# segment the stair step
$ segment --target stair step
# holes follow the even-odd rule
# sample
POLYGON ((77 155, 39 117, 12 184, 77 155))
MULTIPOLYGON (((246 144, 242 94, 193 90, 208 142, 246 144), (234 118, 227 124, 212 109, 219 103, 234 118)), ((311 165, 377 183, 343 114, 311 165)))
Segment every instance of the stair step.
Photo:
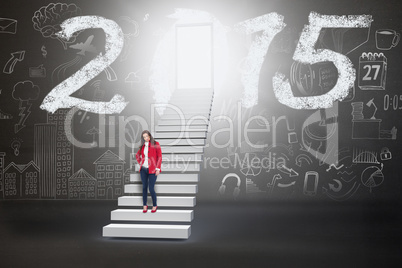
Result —
POLYGON ((159 125, 155 127, 155 132, 175 132, 186 131, 190 132, 192 131, 197 132, 202 131, 206 131, 208 130, 208 126, 196 126, 194 127, 190 125, 191 126, 159 126, 159 125))
MULTIPOLYGON (((171 153, 166 152, 162 152, 162 167, 165 165, 169 164, 182 163, 199 163, 203 162, 203 156, 202 154, 192 153, 187 153, 189 154, 183 153, 175 153, 169 152, 171 153)), ((135 156, 132 153, 131 155, 133 158, 132 162, 134 166, 136 162, 135 156)), ((135 172, 135 170, 132 171, 135 172)))
POLYGON ((200 118, 209 120, 210 114, 207 112, 203 112, 205 113, 201 113, 193 114, 195 113, 189 114, 182 114, 178 113, 172 114, 164 114, 160 117, 160 121, 161 120, 181 119, 183 118, 186 120, 200 118))
MULTIPOLYGON (((168 196, 158 196, 157 198, 158 208, 161 207, 194 207, 196 204, 196 198, 191 196, 178 196, 174 197, 168 196)), ((143 206, 143 203, 142 196, 123 196, 118 198, 118 206, 143 206)), ((147 204, 152 204, 152 200, 150 196, 148 196, 147 204)), ((159 178, 160 174, 158 177, 158 181, 160 179, 159 178)))
POLYGON ((177 89, 173 92, 175 93, 179 93, 180 92, 182 94, 188 92, 199 92, 212 93, 212 94, 214 93, 214 89, 212 88, 192 88, 188 89, 177 89))
POLYGON ((211 108, 211 104, 205 105, 195 105, 177 104, 170 104, 173 106, 167 107, 165 111, 171 110, 172 111, 176 111, 176 113, 177 113, 176 109, 180 110, 178 111, 195 112, 206 112, 210 110, 211 108))
POLYGON ((186 132, 188 131, 179 132, 181 131, 175 131, 177 132, 171 131, 173 132, 156 132, 154 136, 155 139, 161 139, 180 138, 202 138, 206 139, 207 135, 207 132, 205 131, 192 131, 186 132))
POLYGON ((193 146, 177 146, 175 147, 161 147, 162 152, 169 153, 174 153, 178 154, 183 153, 197 153, 202 154, 203 152, 203 148, 201 148, 193 146))
POLYGON ((178 154, 162 152, 162 163, 167 163, 172 162, 177 163, 184 162, 188 163, 189 162, 202 162, 203 160, 203 155, 201 154, 178 154))
POLYGON ((161 119, 158 121, 158 125, 180 125, 178 126, 187 125, 191 126, 194 125, 207 125, 209 124, 209 120, 201 119, 188 120, 182 119, 184 120, 178 119, 161 119))
POLYGON ((194 96, 183 97, 183 96, 178 97, 174 97, 170 99, 167 106, 173 105, 176 106, 180 106, 181 108, 181 105, 188 107, 200 107, 211 106, 213 99, 212 97, 203 96, 199 95, 199 96, 194 95, 194 96))
MULTIPOLYGON (((173 184, 175 185, 158 184, 158 181, 155 186, 155 192, 159 194, 196 194, 198 191, 198 185, 191 185, 189 184, 185 185, 173 184)), ((142 184, 127 184, 124 186, 125 192, 126 193, 142 193, 142 184)))
MULTIPOLYGON (((162 164, 161 168, 162 172, 169 171, 169 172, 173 171, 182 172, 191 172, 200 171, 200 164, 194 163, 170 163, 165 164, 162 164)), ((139 172, 140 168, 139 164, 136 164, 135 166, 135 170, 139 172)))
MULTIPOLYGON (((210 130, 210 117, 214 96, 214 89, 181 89, 174 92, 169 104, 165 108, 163 114, 159 118, 158 124, 155 128, 154 137, 159 141, 162 151, 162 172, 159 176, 154 190, 158 193, 158 207, 195 207, 195 196, 180 196, 181 195, 195 195, 198 191, 199 174, 185 173, 172 173, 177 172, 200 171, 207 134, 210 130), (166 196, 175 194, 179 196, 166 196)), ((145 238, 188 239, 191 234, 191 225, 163 224, 153 224, 113 223, 103 227, 103 237, 145 238)), ((116 221, 181 222, 192 222, 194 215, 193 210, 178 210, 160 209, 155 213, 143 213, 142 209, 121 208, 111 211, 111 220, 116 221)), ((130 184, 124 185, 124 192, 135 196, 124 196, 118 198, 118 205, 127 207, 131 206, 142 207, 142 187, 140 173, 130 174, 130 184)), ((147 196, 147 202, 152 205, 151 197, 147 196)), ((134 168, 140 169, 137 163, 134 168)))
POLYGON ((179 107, 199 107, 208 108, 212 105, 212 101, 211 99, 207 100, 198 100, 198 98, 196 103, 192 102, 190 102, 187 100, 179 100, 169 101, 169 105, 171 105, 179 107))
POLYGON ((103 237, 120 237, 143 238, 154 238, 177 239, 188 239, 191 234, 191 225, 170 225, 148 224, 110 224, 103 227, 103 237))
MULTIPOLYGON (((160 173, 157 177, 157 181, 160 182, 179 182, 183 183, 184 182, 191 182, 195 183, 199 182, 199 174, 179 173, 163 173, 164 169, 163 169, 162 173, 160 173)), ((141 182, 141 177, 139 173, 133 173, 135 174, 130 174, 130 182, 134 183, 137 182, 141 182)))
POLYGON ((198 110, 205 111, 210 110, 211 106, 210 104, 204 105, 193 105, 187 104, 177 105, 170 103, 169 104, 171 105, 166 106, 166 111, 169 110, 176 111, 177 109, 181 110, 190 111, 196 110, 197 112, 198 110))
POLYGON ((165 109, 163 113, 163 115, 173 115, 188 114, 192 116, 202 116, 209 117, 211 109, 206 109, 188 110, 183 110, 179 109, 179 111, 178 111, 171 109, 165 109))
POLYGON ((175 91, 171 97, 171 99, 183 97, 184 98, 190 98, 194 96, 201 97, 206 97, 213 98, 214 95, 213 92, 201 92, 203 91, 197 92, 177 92, 175 91))
POLYGON ((173 94, 171 97, 169 101, 175 100, 178 99, 183 99, 194 102, 192 101, 194 98, 195 96, 197 100, 203 98, 207 99, 211 99, 215 96, 211 93, 199 92, 201 93, 193 92, 192 93, 188 92, 190 93, 185 94, 187 93, 173 94))
POLYGON ((178 105, 178 106, 182 105, 193 106, 198 106, 211 105, 213 101, 213 99, 212 97, 204 98, 204 96, 191 96, 187 98, 181 98, 173 97, 170 99, 168 104, 171 105, 178 105))
POLYGON ((190 88, 185 89, 184 88, 180 89, 176 89, 173 93, 175 95, 180 94, 178 95, 183 95, 187 93, 192 94, 198 93, 209 94, 214 94, 214 90, 210 88, 194 88, 188 89, 190 88))
POLYGON ((159 144, 162 146, 179 146, 186 145, 190 146, 197 145, 205 145, 205 139, 195 139, 191 138, 187 139, 188 138, 183 138, 181 139, 165 139, 159 140, 159 144))
POLYGON ((193 214, 194 216, 193 210, 170 210, 158 209, 156 213, 151 213, 149 210, 149 213, 143 213, 142 209, 116 209, 111 212, 111 220, 116 221, 155 221, 178 222, 191 222, 193 219, 193 214))

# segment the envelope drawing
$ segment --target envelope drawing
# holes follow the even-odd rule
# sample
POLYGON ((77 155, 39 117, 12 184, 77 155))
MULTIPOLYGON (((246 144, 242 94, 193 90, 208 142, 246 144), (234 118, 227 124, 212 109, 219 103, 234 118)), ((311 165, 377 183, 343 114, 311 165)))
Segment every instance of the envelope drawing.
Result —
POLYGON ((17 30, 17 20, 13 19, 5 18, 0 18, 0 33, 5 33, 16 34, 17 30))
POLYGON ((43 64, 42 64, 37 67, 30 67, 29 70, 29 76, 35 78, 33 77, 37 77, 41 78, 46 77, 46 70, 43 66, 43 64))

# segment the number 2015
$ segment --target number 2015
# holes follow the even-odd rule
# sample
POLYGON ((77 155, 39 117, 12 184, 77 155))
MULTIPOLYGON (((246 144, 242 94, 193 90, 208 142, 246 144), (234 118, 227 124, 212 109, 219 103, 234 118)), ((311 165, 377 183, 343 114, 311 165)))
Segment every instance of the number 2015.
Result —
MULTIPOLYGON (((331 107, 333 103, 346 97, 356 77, 351 60, 344 55, 327 49, 315 49, 314 47, 322 28, 369 28, 372 21, 370 15, 341 16, 329 15, 321 15, 312 11, 309 16, 309 24, 305 26, 293 56, 294 60, 306 64, 312 64, 325 61, 333 62, 338 70, 338 78, 337 83, 332 90, 321 96, 301 97, 295 97, 292 92, 288 81, 284 79, 284 75, 280 73, 275 74, 273 81, 273 87, 275 95, 279 102, 294 109, 315 109, 331 107)), ((105 33, 105 55, 101 53, 75 73, 52 89, 42 102, 40 108, 52 113, 59 109, 76 107, 86 111, 101 114, 110 114, 119 113, 128 105, 123 96, 117 94, 108 102, 97 102, 85 100, 70 96, 108 67, 119 55, 123 47, 124 41, 123 33, 117 22, 98 16, 80 16, 68 19, 61 24, 62 30, 58 33, 60 37, 69 39, 75 32, 93 28, 102 28, 105 33)), ((256 37, 249 51, 248 58, 256 61, 250 65, 255 71, 242 74, 246 79, 242 79, 245 91, 251 92, 250 96, 256 96, 258 91, 258 80, 260 72, 266 53, 273 38, 284 29, 283 16, 273 12, 260 17, 237 24, 236 28, 250 34, 262 31, 261 37, 256 37), (253 81, 249 85, 245 81, 253 81), (257 59, 251 57, 257 55, 257 59), (265 23, 261 23, 262 18, 265 23)), ((252 105, 256 100, 251 100, 252 105)), ((379 73, 377 69, 375 76, 379 73)), ((366 75, 366 79, 371 78, 366 75)))

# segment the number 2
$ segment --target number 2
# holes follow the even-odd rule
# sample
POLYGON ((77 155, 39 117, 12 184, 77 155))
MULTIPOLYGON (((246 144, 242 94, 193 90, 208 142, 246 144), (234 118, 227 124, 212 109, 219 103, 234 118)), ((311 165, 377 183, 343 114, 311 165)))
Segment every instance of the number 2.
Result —
POLYGON ((97 102, 84 100, 70 96, 108 67, 119 55, 123 47, 124 41, 123 32, 116 22, 97 16, 81 16, 74 17, 64 21, 61 25, 62 30, 58 34, 60 37, 69 39, 73 33, 86 29, 95 28, 100 28, 104 30, 105 34, 105 55, 100 54, 71 76, 55 87, 44 99, 40 108, 52 113, 59 109, 76 107, 89 112, 101 114, 109 114, 120 113, 126 106, 129 102, 125 102, 124 97, 117 94, 108 102, 97 102))

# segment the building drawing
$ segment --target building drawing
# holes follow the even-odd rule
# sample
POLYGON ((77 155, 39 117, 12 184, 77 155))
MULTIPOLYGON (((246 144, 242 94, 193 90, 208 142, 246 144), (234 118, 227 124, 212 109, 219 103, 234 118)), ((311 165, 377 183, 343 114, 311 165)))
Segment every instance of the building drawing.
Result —
POLYGON ((97 186, 96 179, 83 169, 81 168, 80 170, 75 173, 68 179, 68 183, 69 187, 68 189, 69 195, 69 199, 96 199, 96 190, 97 186))
POLYGON ((130 184, 130 175, 136 173, 130 168, 128 168, 124 173, 124 185, 129 184, 130 184))
MULTIPOLYGON (((45 123, 43 124, 35 124, 34 129, 34 161, 38 166, 40 170, 39 182, 40 194, 40 198, 50 198, 55 199, 58 192, 60 196, 61 184, 57 182, 61 179, 56 177, 56 124, 51 124, 45 123)), ((65 191, 65 195, 67 194, 65 191)))
MULTIPOLYGON (((68 140, 66 135, 66 131, 64 127, 65 119, 70 109, 59 109, 52 114, 48 114, 48 122, 56 125, 56 178, 56 199, 67 199, 68 197, 67 187, 68 180, 72 175, 74 171, 74 147, 68 140)), ((67 130, 69 133, 72 132, 72 128, 71 130, 67 130)))
POLYGON ((114 199, 118 197, 123 195, 124 179, 123 172, 125 161, 115 154, 109 150, 102 155, 94 162, 95 166, 95 177, 98 183, 97 187, 98 195, 98 199, 114 199))
POLYGON ((5 158, 5 154, 4 152, 0 152, 0 198, 3 199, 4 199, 4 169, 5 161, 4 163, 5 158))
POLYGON ((4 199, 38 199, 40 195, 39 186, 39 169, 37 165, 31 160, 28 164, 24 165, 18 165, 13 162, 8 165, 4 170, 4 199))

